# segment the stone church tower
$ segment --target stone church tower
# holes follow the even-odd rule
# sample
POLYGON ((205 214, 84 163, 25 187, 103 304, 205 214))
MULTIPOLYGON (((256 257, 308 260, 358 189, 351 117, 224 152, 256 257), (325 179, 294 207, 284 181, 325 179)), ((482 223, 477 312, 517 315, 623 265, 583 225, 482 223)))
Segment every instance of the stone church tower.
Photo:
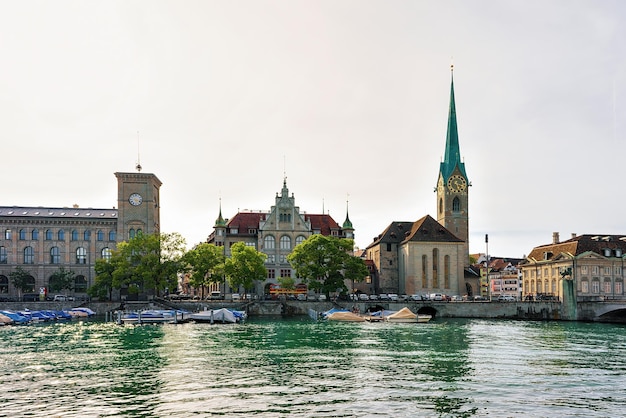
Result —
POLYGON ((469 226, 468 203, 468 191, 471 184, 468 180, 464 164, 461 159, 460 153, 455 104, 454 87, 452 75, 446 144, 444 157, 440 167, 436 190, 437 198, 437 221, 447 229, 465 242, 464 247, 465 260, 463 266, 469 266, 469 226))

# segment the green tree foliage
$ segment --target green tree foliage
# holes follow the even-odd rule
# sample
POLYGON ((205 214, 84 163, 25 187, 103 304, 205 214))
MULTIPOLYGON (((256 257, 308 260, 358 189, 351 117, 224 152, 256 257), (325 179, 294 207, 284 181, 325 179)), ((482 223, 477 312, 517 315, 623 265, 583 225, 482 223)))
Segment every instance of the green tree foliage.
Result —
POLYGON ((196 288, 202 288, 202 297, 204 297, 204 288, 212 283, 219 283, 223 282, 225 257, 224 252, 224 248, 212 244, 202 243, 186 253, 182 257, 182 264, 187 272, 190 274, 189 283, 196 288))
POLYGON ((96 274, 94 286, 93 284, 86 292, 92 297, 98 298, 100 300, 112 300, 112 292, 114 288, 118 288, 121 286, 114 286, 114 282, 113 275, 116 268, 115 260, 119 260, 119 257, 114 256, 120 252, 113 251, 111 260, 103 259, 96 259, 94 268, 96 274))
POLYGON ((305 281, 309 287, 327 294, 334 291, 346 292, 345 280, 356 282, 363 281, 368 274, 367 268, 363 260, 350 254, 353 247, 353 240, 315 234, 297 246, 287 258, 291 265, 295 270, 297 276, 305 281))
POLYGON ((96 283, 94 288, 89 290, 89 294, 104 295, 114 289, 127 288, 129 293, 149 292, 158 296, 165 289, 174 290, 177 285, 177 275, 181 268, 181 258, 185 251, 185 241, 179 233, 167 234, 139 234, 127 242, 121 242, 113 252, 110 261, 96 261, 96 283))
POLYGON ((260 281, 265 279, 268 274, 264 265, 266 255, 247 245, 243 242, 237 242, 231 246, 231 256, 225 260, 225 264, 224 268, 227 280, 231 288, 237 289, 241 286, 247 290, 252 289, 255 281, 260 281))
POLYGON ((49 281, 49 287, 50 291, 55 292, 65 290, 72 290, 74 286, 75 274, 72 270, 67 270, 63 267, 61 267, 51 275, 49 281))
POLYGON ((23 292, 33 291, 32 284, 33 283, 32 276, 29 272, 18 266, 13 272, 9 273, 9 277, 14 287, 23 292))

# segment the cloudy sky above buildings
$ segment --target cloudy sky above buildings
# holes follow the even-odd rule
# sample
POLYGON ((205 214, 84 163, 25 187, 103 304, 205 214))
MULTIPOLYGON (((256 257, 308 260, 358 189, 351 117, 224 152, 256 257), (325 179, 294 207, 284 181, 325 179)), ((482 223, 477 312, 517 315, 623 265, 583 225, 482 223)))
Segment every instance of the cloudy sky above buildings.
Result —
POLYGON ((181 233, 190 245, 203 241, 212 230, 221 203, 224 217, 232 217, 240 210, 269 210, 286 174, 288 186, 302 212, 331 214, 340 225, 345 219, 347 201, 359 248, 365 248, 391 221, 414 221, 428 214, 436 217, 435 184, 445 144, 450 84, 450 65, 453 61, 460 147, 470 181, 470 252, 485 252, 484 235, 489 234, 489 253, 498 256, 521 257, 537 245, 549 243, 555 230, 566 240, 571 233, 626 234, 624 168, 626 117, 626 2, 605 0, 349 1, 13 1, 0 0, 0 127, 3 181, 0 205, 108 207, 116 206, 116 171, 133 171, 139 155, 143 171, 155 173, 161 180, 161 231, 181 233))

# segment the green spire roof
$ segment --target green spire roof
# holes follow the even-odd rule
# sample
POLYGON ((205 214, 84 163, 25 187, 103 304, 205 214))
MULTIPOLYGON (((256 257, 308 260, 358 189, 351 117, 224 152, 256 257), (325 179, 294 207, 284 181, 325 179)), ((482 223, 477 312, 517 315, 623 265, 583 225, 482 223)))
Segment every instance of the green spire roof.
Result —
POLYGON ((445 182, 457 167, 463 176, 467 178, 465 170, 464 163, 461 161, 459 144, 454 92, 453 76, 451 74, 451 85, 449 111, 446 144, 444 159, 440 166, 440 170, 445 182))
POLYGON ((349 202, 350 201, 346 200, 346 218, 342 226, 343 229, 348 230, 354 230, 353 225, 349 218, 349 202))
POLYGON ((222 215, 221 208, 221 198, 220 200, 219 210, 219 214, 218 218, 215 223, 215 227, 225 227, 226 225, 226 223, 222 215))

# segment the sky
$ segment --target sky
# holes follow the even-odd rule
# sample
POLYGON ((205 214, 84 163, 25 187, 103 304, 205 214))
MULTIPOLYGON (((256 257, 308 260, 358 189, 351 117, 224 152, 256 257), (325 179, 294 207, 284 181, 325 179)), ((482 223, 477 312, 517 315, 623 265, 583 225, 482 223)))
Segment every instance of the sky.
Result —
POLYGON ((225 219, 245 210, 270 210, 285 178, 301 212, 329 214, 342 225, 348 208, 358 244, 363 249, 393 221, 414 221, 437 212, 434 189, 445 145, 452 63, 461 154, 469 177, 470 252, 520 259, 538 245, 549 244, 555 231, 564 241, 573 234, 626 234, 624 171, 626 111, 626 2, 606 0, 454 0, 444 1, 300 0, 180 1, 169 0, 77 1, 34 1, 0 0, 0 134, 3 178, 0 205, 110 208, 117 204, 116 172, 133 172, 139 159, 144 172, 154 173, 161 181, 161 232, 179 232, 190 246, 207 239, 221 208, 225 219))

